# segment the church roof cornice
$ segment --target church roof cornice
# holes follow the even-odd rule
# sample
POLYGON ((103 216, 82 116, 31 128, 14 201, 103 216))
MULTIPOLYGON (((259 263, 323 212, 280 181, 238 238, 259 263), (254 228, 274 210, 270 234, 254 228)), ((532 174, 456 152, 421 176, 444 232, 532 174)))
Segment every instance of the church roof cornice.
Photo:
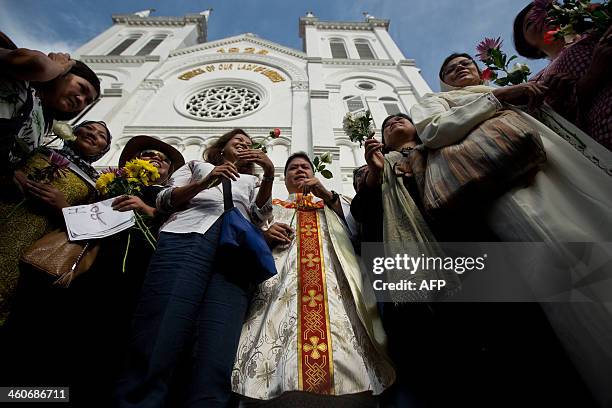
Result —
POLYGON ((315 62, 320 62, 324 65, 333 65, 356 66, 368 66, 389 67, 393 67, 396 65, 393 60, 374 60, 352 59, 341 59, 321 58, 320 61, 312 61, 315 62))
POLYGON ((271 41, 262 39, 252 34, 242 34, 215 41, 208 42, 204 44, 200 44, 193 46, 174 50, 170 52, 169 57, 174 57, 216 48, 244 41, 248 42, 274 50, 280 53, 306 60, 307 56, 305 53, 298 50, 275 43, 271 41))
POLYGON ((198 31, 198 42, 207 42, 207 22, 205 16, 200 14, 190 14, 182 17, 166 16, 143 17, 133 14, 112 14, 112 20, 114 24, 122 24, 130 26, 159 27, 182 27, 189 24, 196 24, 198 31))
POLYGON ((146 62, 156 62, 160 61, 160 56, 158 55, 136 56, 124 55, 80 55, 79 58, 82 62, 87 63, 117 64, 143 64, 146 62))
POLYGON ((305 26, 311 25, 320 30, 340 30, 371 31, 379 27, 388 30, 390 20, 386 19, 369 18, 365 21, 361 22, 351 21, 320 21, 315 17, 302 17, 300 20, 300 37, 303 37, 305 26))

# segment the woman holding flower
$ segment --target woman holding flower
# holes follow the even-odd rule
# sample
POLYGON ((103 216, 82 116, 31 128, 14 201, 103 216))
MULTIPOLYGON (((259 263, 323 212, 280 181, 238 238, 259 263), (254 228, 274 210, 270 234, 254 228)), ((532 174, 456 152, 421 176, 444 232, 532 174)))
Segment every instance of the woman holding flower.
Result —
POLYGON ((112 391, 122 366, 128 342, 129 328, 147 270, 155 249, 148 238, 154 242, 159 228, 165 219, 165 214, 157 211, 155 201, 158 193, 163 190, 173 172, 183 166, 185 162, 181 153, 169 144, 150 136, 140 135, 131 138, 124 147, 119 159, 119 169, 111 169, 103 172, 97 181, 97 188, 105 197, 114 197, 113 184, 118 176, 139 177, 139 189, 131 194, 121 194, 112 202, 116 211, 136 211, 149 235, 135 227, 100 240, 100 249, 91 270, 74 284, 83 316, 87 316, 80 325, 79 332, 83 343, 89 345, 80 355, 87 355, 86 359, 75 358, 75 372, 87 373, 87 381, 82 381, 78 378, 71 382, 74 391, 85 397, 98 392, 100 405, 111 406, 112 391), (99 350, 92 356, 90 349, 99 350), (107 392, 99 393, 100 388, 107 392))
MULTIPOLYGON (((443 62, 440 72, 440 79, 446 92, 426 95, 410 110, 419 136, 431 152, 449 146, 460 145, 474 134, 475 129, 486 129, 486 124, 504 117, 505 112, 510 112, 516 125, 526 126, 532 135, 537 135, 545 151, 546 161, 511 182, 499 180, 501 190, 492 191, 486 199, 480 199, 483 219, 499 240, 507 242, 544 242, 558 254, 558 259, 567 260, 573 259, 569 242, 607 242, 612 240, 612 179, 608 173, 588 159, 559 135, 536 119, 510 104, 540 101, 547 89, 536 82, 502 88, 493 88, 483 85, 475 62, 466 56, 453 54, 443 62)), ((541 311, 527 306, 495 309, 496 321, 508 324, 520 316, 521 323, 512 334, 497 337, 508 350, 506 364, 524 361, 527 368, 547 355, 561 365, 565 358, 563 351, 554 351, 558 340, 543 332, 537 337, 530 338, 534 344, 515 355, 519 349, 508 343, 508 339, 516 339, 516 345, 525 342, 525 328, 529 321, 536 327, 544 328, 548 323, 537 318, 541 311)), ((554 329, 579 334, 566 324, 587 310, 558 308, 542 305, 554 329)), ((562 383, 575 384, 575 388, 561 387, 573 396, 584 397, 584 391, 572 366, 565 365, 544 375, 562 383)), ((608 318, 596 321, 596 331, 610 333, 608 318)), ((549 400, 540 390, 532 390, 533 397, 549 400)), ((601 317, 607 313, 594 306, 592 313, 601 317)), ((582 340, 577 340, 572 347, 584 351, 582 340)), ((500 334, 508 333, 508 327, 498 327, 500 334)), ((521 389, 531 382, 525 377, 521 389)), ((581 324, 589 324, 590 319, 581 319, 581 324)), ((514 153, 513 161, 522 159, 514 153)), ((521 156, 530 153, 522 149, 521 156)), ((538 369, 551 369, 540 365, 538 369)))
POLYGON ((612 77, 609 72, 612 61, 612 25, 603 33, 592 30, 571 37, 573 41, 566 43, 565 37, 556 34, 560 27, 552 27, 548 13, 552 6, 552 0, 537 0, 527 5, 516 17, 514 23, 514 40, 515 46, 520 55, 534 59, 549 58, 550 64, 531 79, 534 82, 545 84, 556 83, 555 92, 547 94, 546 102, 559 114, 576 125, 597 142, 612 151, 612 77))
POLYGON ((0 39, 0 99, 0 132, 2 136, 0 143, 0 176, 11 178, 13 168, 33 150, 42 144, 43 137, 51 128, 53 120, 68 120, 74 118, 87 106, 100 96, 100 81, 94 72, 82 62, 70 59, 69 54, 57 53, 44 54, 38 51, 18 48, 3 35, 0 39))
MULTIPOLYGON (((51 380, 65 379, 64 375, 71 375, 66 354, 49 352, 77 342, 68 333, 76 333, 75 305, 71 303, 71 293, 65 289, 53 287, 49 276, 19 262, 21 253, 48 232, 65 226, 61 208, 93 202, 96 195, 95 182, 98 173, 91 164, 103 156, 110 149, 111 135, 104 122, 83 122, 73 129, 77 140, 65 142, 62 150, 39 149, 16 170, 14 183, 2 185, 2 197, 0 201, 0 323, 2 334, 1 360, 3 364, 3 373, 10 376, 10 380, 22 383, 47 383, 51 380), (45 348, 40 347, 41 338, 45 338, 45 348)), ((70 347, 71 353, 75 352, 75 347, 70 347)))
POLYGON ((251 149, 253 141, 242 129, 235 129, 223 136, 205 151, 205 157, 208 162, 191 161, 174 173, 167 187, 157 197, 157 208, 172 214, 161 228, 157 248, 148 270, 134 318, 127 369, 117 388, 118 407, 126 407, 135 404, 150 407, 161 407, 166 403, 169 385, 178 362, 195 340, 194 349, 188 354, 190 371, 186 394, 186 406, 224 407, 228 402, 231 392, 230 378, 237 345, 250 294, 252 265, 245 265, 243 269, 230 276, 221 272, 215 261, 224 206, 222 180, 230 180, 233 203, 244 216, 259 225, 271 214, 271 194, 274 177, 274 165, 263 151, 251 149), (257 177, 252 174, 255 163, 263 168, 263 180, 260 187, 257 177))
POLYGON ((427 148, 434 149, 459 143, 477 126, 495 117, 504 110, 511 110, 539 134, 546 152, 547 162, 526 187, 516 187, 494 202, 495 215, 489 223, 500 239, 510 241, 541 240, 559 242, 583 241, 587 242, 612 240, 612 195, 610 175, 586 158, 557 134, 537 120, 511 105, 540 103, 547 88, 537 83, 529 83, 499 88, 493 88, 483 85, 475 62, 466 56, 453 54, 444 61, 440 71, 442 86, 447 92, 427 95, 410 110, 419 136, 427 148), (610 221, 609 225, 602 225, 602 220, 610 221))
POLYGON ((0 203, 0 269, 2 276, 0 280, 0 324, 3 323, 8 314, 19 275, 18 261, 20 255, 26 248, 52 229, 63 225, 61 209, 68 206, 91 202, 95 195, 95 180, 98 174, 91 164, 103 156, 110 148, 111 135, 103 122, 83 122, 74 129, 76 141, 66 141, 63 148, 58 150, 45 149, 36 152, 16 171, 14 181, 2 185, 3 194, 0 203))

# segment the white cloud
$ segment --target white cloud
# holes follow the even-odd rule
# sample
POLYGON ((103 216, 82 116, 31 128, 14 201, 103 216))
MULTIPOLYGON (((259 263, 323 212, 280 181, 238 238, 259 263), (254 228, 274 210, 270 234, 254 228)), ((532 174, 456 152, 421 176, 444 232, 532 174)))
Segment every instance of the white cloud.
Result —
POLYGON ((10 37, 18 47, 38 50, 45 53, 54 52, 63 52, 72 53, 80 46, 76 42, 66 41, 58 38, 58 35, 53 31, 39 25, 35 26, 30 22, 21 21, 5 9, 0 15, 0 26, 5 34, 10 37))

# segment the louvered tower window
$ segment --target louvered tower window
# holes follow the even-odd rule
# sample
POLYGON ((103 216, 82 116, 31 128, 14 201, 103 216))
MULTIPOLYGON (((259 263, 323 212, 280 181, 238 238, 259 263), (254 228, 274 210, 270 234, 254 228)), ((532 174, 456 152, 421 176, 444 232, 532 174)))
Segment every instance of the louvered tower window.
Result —
POLYGON ((165 34, 164 36, 160 36, 152 39, 142 48, 138 51, 137 56, 143 56, 150 55, 155 48, 166 38, 165 34))
POLYGON ((128 37, 124 40, 107 54, 108 55, 120 55, 129 47, 140 38, 140 35, 136 35, 128 37))
POLYGON ((367 40, 355 40, 355 46, 359 55, 360 59, 362 59, 371 60, 376 59, 372 50, 367 40))
POLYGON ((381 97, 378 101, 382 102, 388 115, 394 115, 398 113, 400 113, 400 109, 396 99, 389 97, 381 97))
POLYGON ((354 113, 365 109, 365 106, 363 100, 361 96, 348 96, 350 97, 345 97, 347 108, 349 112, 354 113))
POLYGON ((348 56, 343 40, 333 39, 331 40, 330 41, 330 45, 332 56, 332 58, 342 59, 346 59, 349 57, 348 56))

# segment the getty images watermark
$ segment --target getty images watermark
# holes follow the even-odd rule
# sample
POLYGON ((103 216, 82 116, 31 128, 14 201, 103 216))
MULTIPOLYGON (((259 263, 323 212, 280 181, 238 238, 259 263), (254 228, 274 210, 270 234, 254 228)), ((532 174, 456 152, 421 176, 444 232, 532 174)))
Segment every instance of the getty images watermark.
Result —
POLYGON ((385 302, 431 301, 510 302, 612 302, 612 243, 559 243, 552 245, 530 241, 529 243, 438 243, 434 254, 423 244, 409 244, 391 247, 374 243, 363 243, 362 248, 362 258, 365 264, 365 280, 373 289, 378 301, 385 302))
MULTIPOLYGON (((415 257, 405 253, 403 254, 397 254, 393 257, 375 257, 372 261, 372 272, 376 275, 381 275, 386 272, 393 271, 402 271, 407 274, 414 275, 418 272, 445 271, 460 274, 476 270, 481 271, 485 269, 485 262, 487 254, 477 257, 455 257, 427 256, 423 254, 415 257)), ((387 282, 382 279, 375 279, 373 282, 373 287, 375 291, 396 290, 409 291, 436 290, 440 290, 447 286, 447 279, 421 279, 417 281, 406 279, 402 279, 398 282, 387 282)))

